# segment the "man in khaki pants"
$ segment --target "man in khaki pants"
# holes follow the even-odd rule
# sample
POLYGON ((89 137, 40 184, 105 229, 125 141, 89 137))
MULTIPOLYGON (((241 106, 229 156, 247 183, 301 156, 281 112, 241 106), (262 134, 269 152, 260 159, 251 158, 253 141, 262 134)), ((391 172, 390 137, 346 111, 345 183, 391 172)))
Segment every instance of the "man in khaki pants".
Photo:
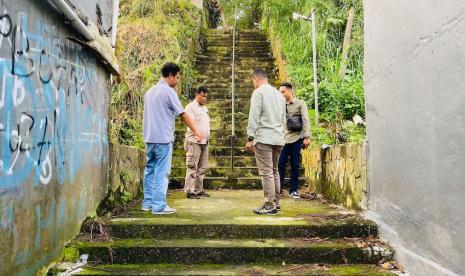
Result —
POLYGON ((278 170, 278 163, 280 152, 284 144, 284 127, 286 119, 285 99, 280 92, 269 84, 266 73, 260 69, 256 69, 252 75, 252 79, 255 89, 252 95, 247 129, 248 141, 246 145, 246 149, 255 153, 256 160, 264 192, 265 203, 261 208, 257 208, 252 211, 257 214, 276 214, 280 208, 279 202, 280 182, 278 170))
POLYGON ((197 90, 195 99, 185 107, 185 111, 190 118, 192 118, 200 133, 203 134, 205 138, 198 140, 192 131, 188 128, 186 133, 184 146, 186 153, 186 173, 184 190, 187 194, 187 198, 194 199, 198 199, 202 196, 208 197, 209 196, 203 189, 203 180, 208 164, 208 140, 210 133, 210 119, 207 107, 205 106, 208 91, 206 87, 201 86, 197 90))

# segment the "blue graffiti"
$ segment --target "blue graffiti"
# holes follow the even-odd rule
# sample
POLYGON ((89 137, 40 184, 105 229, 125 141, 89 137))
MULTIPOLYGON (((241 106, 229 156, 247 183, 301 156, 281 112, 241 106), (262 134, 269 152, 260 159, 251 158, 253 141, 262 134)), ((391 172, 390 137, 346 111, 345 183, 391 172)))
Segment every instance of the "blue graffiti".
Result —
MULTIPOLYGON (((2 36, 11 38, 11 56, 7 58, 0 58, 0 174, 0 190, 15 187, 27 181, 33 185, 49 184, 53 178, 58 184, 72 183, 77 174, 81 171, 84 165, 89 163, 102 164, 107 161, 103 150, 108 143, 106 111, 92 102, 93 90, 100 90, 94 58, 81 47, 60 37, 54 26, 45 25, 37 21, 33 30, 27 30, 28 20, 26 13, 18 13, 18 22, 7 31, 3 29, 2 36), (90 154, 92 160, 87 160, 90 154)), ((9 15, 0 15, 3 18, 11 19, 9 15)))

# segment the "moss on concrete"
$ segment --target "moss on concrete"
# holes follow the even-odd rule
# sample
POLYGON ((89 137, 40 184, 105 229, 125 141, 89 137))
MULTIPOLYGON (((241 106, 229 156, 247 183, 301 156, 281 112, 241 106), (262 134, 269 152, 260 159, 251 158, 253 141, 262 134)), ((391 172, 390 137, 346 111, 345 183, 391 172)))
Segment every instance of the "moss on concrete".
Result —
POLYGON ((94 268, 87 268, 78 274, 83 275, 143 275, 234 275, 321 275, 344 276, 355 275, 386 276, 395 274, 383 270, 375 266, 369 265, 335 265, 331 266, 325 265, 309 265, 305 266, 299 265, 256 265, 252 266, 248 265, 241 266, 223 265, 187 265, 167 264, 145 265, 116 265, 101 265, 94 268), (264 274, 255 273, 260 271, 264 274))

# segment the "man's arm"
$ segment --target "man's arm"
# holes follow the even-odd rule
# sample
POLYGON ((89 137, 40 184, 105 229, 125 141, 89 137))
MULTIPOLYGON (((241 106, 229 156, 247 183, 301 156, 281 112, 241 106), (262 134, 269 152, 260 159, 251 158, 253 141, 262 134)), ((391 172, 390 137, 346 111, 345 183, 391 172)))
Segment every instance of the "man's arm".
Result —
POLYGON ((311 141, 310 140, 310 123, 308 115, 308 110, 305 101, 302 100, 301 111, 300 109, 302 120, 302 124, 303 126, 302 131, 304 139, 304 148, 308 147, 311 141))
POLYGON ((185 112, 183 112, 180 116, 182 120, 192 131, 196 137, 198 141, 199 141, 205 138, 205 136, 198 131, 191 117, 185 112))
POLYGON ((262 95, 255 91, 252 94, 248 120, 247 133, 248 140, 245 147, 249 152, 253 152, 254 150, 253 143, 253 139, 255 138, 257 127, 258 129, 259 121, 259 117, 261 112, 262 104, 262 95))
POLYGON ((249 111, 248 121, 247 132, 247 137, 255 137, 257 128, 258 128, 260 115, 262 106, 262 95, 255 91, 252 95, 251 99, 251 103, 249 111))

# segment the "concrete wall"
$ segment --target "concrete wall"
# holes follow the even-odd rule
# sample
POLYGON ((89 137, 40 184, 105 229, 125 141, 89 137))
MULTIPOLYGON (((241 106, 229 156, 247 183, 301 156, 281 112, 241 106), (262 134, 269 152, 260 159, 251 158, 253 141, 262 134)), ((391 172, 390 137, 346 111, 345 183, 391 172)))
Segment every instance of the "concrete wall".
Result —
POLYGON ((146 161, 146 154, 144 150, 127 146, 115 144, 110 144, 110 174, 110 184, 107 196, 101 206, 100 212, 111 211, 116 206, 134 199, 142 192, 142 188, 146 161))
POLYGON ((303 151, 302 158, 302 162, 305 169, 305 175, 309 184, 308 189, 311 192, 315 192, 321 194, 330 201, 344 206, 351 209, 361 210, 366 208, 367 189, 366 182, 366 168, 365 147, 364 143, 352 144, 347 144, 332 146, 323 150, 317 149, 307 149, 303 151))
POLYGON ((412 275, 465 275, 465 214, 464 210, 465 188, 465 41, 465 0, 437 0, 369 0, 365 2, 365 67, 368 153, 369 188, 370 192, 369 215, 379 223, 383 234, 397 249, 397 257, 412 275))
POLYGON ((31 275, 58 257, 65 242, 71 239, 78 233, 82 220, 95 209, 107 191, 108 175, 108 122, 109 74, 90 52, 66 38, 75 35, 74 31, 45 1, 22 0, 12 1, 0 0, 0 261, 0 275, 31 275))

